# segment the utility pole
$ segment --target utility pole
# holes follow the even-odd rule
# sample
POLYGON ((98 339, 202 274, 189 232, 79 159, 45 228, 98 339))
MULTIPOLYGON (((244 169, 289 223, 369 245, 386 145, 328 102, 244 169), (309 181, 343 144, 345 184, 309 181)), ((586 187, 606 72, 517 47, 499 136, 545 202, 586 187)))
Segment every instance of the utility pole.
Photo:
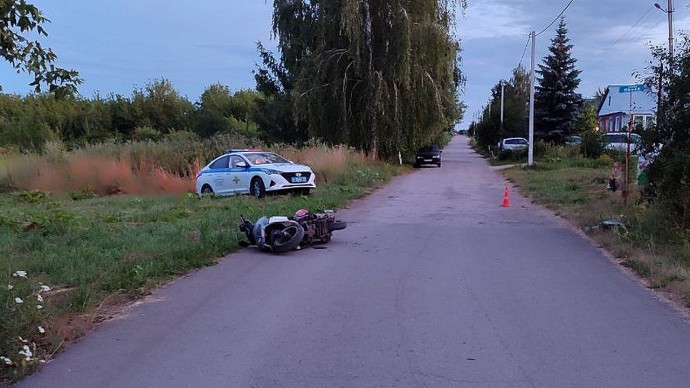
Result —
POLYGON ((531 54, 530 86, 529 116, 529 120, 528 159, 528 166, 532 166, 534 162, 534 97, 535 63, 535 55, 536 50, 535 37, 535 31, 531 31, 531 38, 532 43, 531 54))
POLYGON ((503 131, 504 113, 504 88, 505 86, 503 80, 501 80, 501 102, 500 121, 500 128, 501 132, 503 131))
POLYGON ((669 47, 669 57, 672 61, 674 52, 673 47, 673 16, 674 9, 673 8, 673 0, 667 0, 667 9, 662 8, 659 3, 654 3, 654 6, 658 9, 667 14, 668 18, 668 27, 669 31, 668 33, 669 47))
POLYGON ((668 55, 671 60, 673 60, 673 0, 668 0, 668 9, 665 11, 668 15, 668 55))

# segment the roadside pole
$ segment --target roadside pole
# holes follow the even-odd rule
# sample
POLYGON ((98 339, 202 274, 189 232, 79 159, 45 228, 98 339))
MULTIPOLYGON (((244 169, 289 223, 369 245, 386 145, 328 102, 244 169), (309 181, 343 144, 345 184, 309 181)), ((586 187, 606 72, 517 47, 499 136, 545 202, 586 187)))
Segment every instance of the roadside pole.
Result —
POLYGON ((623 193, 623 203, 627 205, 627 200, 629 193, 629 187, 630 165, 630 144, 632 129, 633 120, 632 107, 632 88, 629 93, 630 97, 629 114, 629 122, 628 126, 626 143, 627 147, 626 153, 625 168, 625 183, 623 193))
POLYGON ((632 92, 641 92, 645 90, 645 84, 637 84, 635 85, 627 85, 619 87, 619 93, 629 93, 629 120, 626 143, 627 147, 626 151, 625 170, 625 180, 622 194, 623 198, 623 203, 627 205, 627 200, 629 192, 630 163, 630 145, 633 121, 633 113, 632 92))
POLYGON ((535 53, 536 49, 535 38, 535 33, 533 30, 531 33, 532 46, 531 49, 531 58, 530 81, 530 89, 529 112, 529 124, 528 147, 528 166, 532 166, 534 163, 533 149, 534 139, 534 99, 535 63, 535 53))

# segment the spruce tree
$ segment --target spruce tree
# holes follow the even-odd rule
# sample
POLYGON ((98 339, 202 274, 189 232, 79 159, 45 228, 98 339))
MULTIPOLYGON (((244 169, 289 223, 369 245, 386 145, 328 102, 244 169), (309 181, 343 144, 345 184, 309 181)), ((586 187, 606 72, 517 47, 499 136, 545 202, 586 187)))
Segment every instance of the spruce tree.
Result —
POLYGON ((535 91, 535 112, 536 134, 540 137, 558 142, 563 141, 564 137, 573 133, 580 116, 583 104, 582 96, 575 92, 580 82, 579 76, 581 72, 575 68, 576 59, 572 57, 571 52, 573 45, 569 44, 570 40, 567 36, 567 30, 564 18, 561 18, 555 39, 551 39, 550 54, 543 58, 543 64, 539 64, 538 75, 538 84, 535 91))

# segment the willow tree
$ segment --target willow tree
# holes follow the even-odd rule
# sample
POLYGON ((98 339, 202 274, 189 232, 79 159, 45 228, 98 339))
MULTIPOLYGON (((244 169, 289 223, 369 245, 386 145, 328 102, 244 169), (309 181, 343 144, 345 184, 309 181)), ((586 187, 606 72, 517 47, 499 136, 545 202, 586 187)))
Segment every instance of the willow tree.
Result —
POLYGON ((465 5, 463 0, 274 0, 274 33, 278 38, 284 66, 291 66, 296 77, 292 94, 295 101, 296 119, 307 123, 310 134, 331 143, 344 143, 384 157, 396 155, 398 151, 408 152, 423 144, 434 141, 462 117, 462 109, 457 97, 463 78, 459 68, 460 44, 451 31, 457 7, 465 5), (291 62, 286 61, 285 53, 289 54, 291 62))

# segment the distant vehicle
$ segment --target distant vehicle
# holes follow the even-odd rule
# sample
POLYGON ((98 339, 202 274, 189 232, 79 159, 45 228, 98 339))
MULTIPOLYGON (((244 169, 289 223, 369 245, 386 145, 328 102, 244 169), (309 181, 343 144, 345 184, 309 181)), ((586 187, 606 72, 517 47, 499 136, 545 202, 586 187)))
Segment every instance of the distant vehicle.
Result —
POLYGON ((613 151, 623 152, 627 152, 628 146, 628 142, 630 145, 630 153, 638 153, 640 149, 641 136, 632 132, 628 137, 628 132, 614 132, 612 133, 607 133, 604 135, 605 141, 605 149, 613 151))
POLYGON ((509 138, 505 138, 498 143, 498 148, 501 150, 508 150, 512 151, 526 149, 529 144, 527 139, 520 137, 513 137, 509 138))
POLYGON ((565 144, 568 145, 578 145, 582 143, 582 137, 577 135, 570 135, 572 136, 567 136, 565 139, 565 144))
POLYGON ((316 188, 315 179, 315 174, 309 166, 294 163, 275 153, 248 149, 231 149, 215 159, 199 171, 196 176, 196 191, 198 195, 206 194, 225 195, 250 194, 258 198, 264 197, 266 193, 275 192, 295 191, 305 194, 309 194, 310 190, 316 188))
POLYGON ((419 149, 416 154, 415 157, 414 167, 416 168, 421 166, 425 164, 434 164, 440 167, 442 162, 441 158, 442 150, 436 145, 432 145, 430 146, 426 146, 419 149))

